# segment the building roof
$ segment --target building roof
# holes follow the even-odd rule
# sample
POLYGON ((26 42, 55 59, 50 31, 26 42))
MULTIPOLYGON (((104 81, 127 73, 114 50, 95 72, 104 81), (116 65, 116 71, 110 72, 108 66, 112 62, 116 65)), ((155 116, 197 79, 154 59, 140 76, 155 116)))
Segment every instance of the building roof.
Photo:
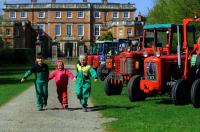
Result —
POLYGON ((4 10, 22 10, 27 9, 25 10, 30 10, 35 9, 33 10, 50 9, 66 9, 64 10, 71 9, 92 9, 90 8, 101 10, 131 10, 136 11, 135 4, 129 4, 111 3, 104 4, 102 3, 33 3, 18 3, 16 4, 4 4, 3 9, 4 10))

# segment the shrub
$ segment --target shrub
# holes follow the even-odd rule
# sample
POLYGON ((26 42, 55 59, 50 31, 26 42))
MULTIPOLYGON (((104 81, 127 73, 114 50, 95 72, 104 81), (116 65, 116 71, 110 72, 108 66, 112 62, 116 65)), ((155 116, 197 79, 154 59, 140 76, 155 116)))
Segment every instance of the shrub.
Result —
POLYGON ((0 49, 0 64, 33 64, 35 60, 35 49, 0 49))

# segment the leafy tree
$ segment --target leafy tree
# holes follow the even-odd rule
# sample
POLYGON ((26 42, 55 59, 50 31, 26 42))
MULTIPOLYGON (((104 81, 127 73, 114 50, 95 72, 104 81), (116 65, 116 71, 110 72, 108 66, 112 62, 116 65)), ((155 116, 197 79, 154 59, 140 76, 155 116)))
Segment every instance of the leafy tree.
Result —
POLYGON ((98 40, 102 41, 107 40, 113 40, 113 37, 112 32, 108 32, 107 34, 103 34, 100 36, 99 36, 98 40))
POLYGON ((153 8, 149 11, 147 18, 147 23, 151 24, 154 23, 177 23, 181 24, 183 19, 185 18, 192 17, 194 16, 194 12, 198 11, 200 14, 200 1, 198 0, 154 0, 154 4, 153 8))

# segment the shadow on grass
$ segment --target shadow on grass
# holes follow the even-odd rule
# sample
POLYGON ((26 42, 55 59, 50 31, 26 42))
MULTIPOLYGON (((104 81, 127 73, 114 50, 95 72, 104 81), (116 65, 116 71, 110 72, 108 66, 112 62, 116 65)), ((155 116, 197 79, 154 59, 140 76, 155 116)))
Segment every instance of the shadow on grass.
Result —
POLYGON ((156 104, 173 104, 172 100, 170 99, 160 99, 160 101, 157 101, 156 104))
MULTIPOLYGON (((98 106, 88 107, 88 111, 99 111, 109 109, 122 109, 129 110, 140 106, 121 106, 107 105, 96 105, 98 106)), ((56 107, 52 108, 48 108, 45 110, 68 110, 69 111, 82 110, 82 108, 80 107, 75 108, 69 107, 68 109, 64 109, 56 107)))
MULTIPOLYGON (((20 81, 21 77, 20 79, 12 78, 1 78, 0 80, 0 84, 17 84, 21 83, 21 79, 20 81)), ((28 81, 27 79, 24 83, 28 82, 32 82, 35 80, 30 79, 28 81)))
POLYGON ((140 106, 124 106, 110 105, 96 105, 98 106, 88 107, 89 110, 90 108, 90 111, 99 111, 109 109, 121 109, 130 110, 134 108, 138 107, 140 106))

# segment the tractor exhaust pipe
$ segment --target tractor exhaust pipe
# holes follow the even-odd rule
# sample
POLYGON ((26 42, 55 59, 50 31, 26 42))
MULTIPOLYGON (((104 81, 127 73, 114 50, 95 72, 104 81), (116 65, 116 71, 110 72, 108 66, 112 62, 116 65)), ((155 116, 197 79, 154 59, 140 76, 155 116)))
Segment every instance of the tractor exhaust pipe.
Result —
POLYGON ((181 61, 180 48, 180 43, 179 30, 179 26, 177 24, 177 35, 178 43, 177 48, 178 62, 178 68, 182 67, 181 66, 181 61))

